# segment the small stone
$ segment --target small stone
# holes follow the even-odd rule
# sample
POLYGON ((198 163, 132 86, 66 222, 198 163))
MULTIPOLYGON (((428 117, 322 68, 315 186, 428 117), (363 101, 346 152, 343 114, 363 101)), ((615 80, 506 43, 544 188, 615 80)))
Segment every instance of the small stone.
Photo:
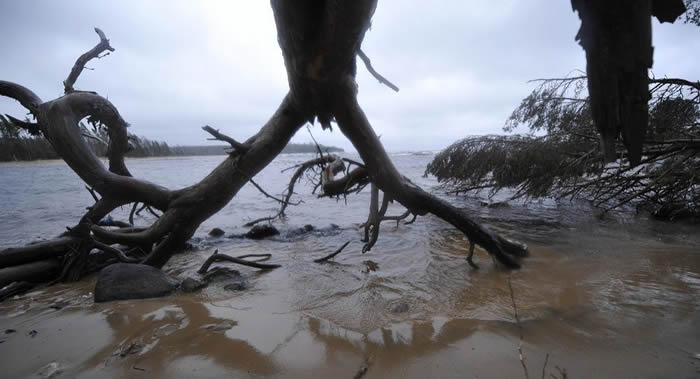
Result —
POLYGON ((70 302, 65 300, 61 300, 63 301, 58 301, 49 306, 49 308, 57 310, 60 310, 64 308, 69 305, 70 305, 70 302))
POLYGON ((217 238, 223 236, 225 233, 222 229, 218 228, 214 228, 207 234, 211 237, 213 237, 217 238))
POLYGON ((94 302, 102 302, 116 300, 124 300, 160 297, 170 294, 177 288, 179 282, 160 270, 147 265, 139 264, 115 263, 101 270, 98 277, 94 293, 94 302))
POLYGON ((221 331, 225 331, 231 329, 238 324, 234 321, 229 320, 218 324, 210 324, 202 326, 203 329, 219 332, 221 331))
POLYGON ((38 333, 38 331, 34 330, 32 330, 27 333, 29 337, 34 338, 38 333))
POLYGON ((232 280, 237 280, 241 279, 241 275, 239 271, 225 267, 214 267, 205 274, 203 278, 205 282, 210 283, 214 282, 218 282, 231 279, 232 280))
POLYGON ((409 305, 406 303, 400 303, 393 307, 392 312, 395 313, 404 313, 408 311, 409 309, 409 305))
POLYGON ((229 283, 224 286, 224 289, 230 291, 242 291, 248 288, 248 283, 244 280, 239 280, 241 281, 236 281, 229 283))
POLYGON ((180 288, 182 292, 189 293, 194 292, 207 286, 207 283, 201 281, 193 278, 188 277, 183 280, 180 285, 180 288))
POLYGON ((377 263, 371 260, 365 260, 367 261, 363 261, 363 263, 365 266, 365 271, 363 272, 367 273, 371 271, 376 271, 379 267, 377 263))
POLYGON ((61 374, 63 370, 62 366, 57 362, 51 362, 39 370, 38 374, 39 376, 46 379, 50 379, 55 377, 61 374))
POLYGON ((315 227, 314 226, 310 224, 305 224, 307 225, 303 225, 305 226, 303 227, 306 232, 309 232, 315 229, 315 227))
POLYGON ((119 354, 121 356, 119 357, 124 357, 128 355, 137 354, 144 350, 145 345, 136 343, 130 343, 126 348, 121 350, 119 354))
POLYGON ((263 224, 261 225, 256 225, 252 228, 244 235, 246 238, 253 239, 257 240, 280 234, 280 233, 274 226, 267 224, 263 224))

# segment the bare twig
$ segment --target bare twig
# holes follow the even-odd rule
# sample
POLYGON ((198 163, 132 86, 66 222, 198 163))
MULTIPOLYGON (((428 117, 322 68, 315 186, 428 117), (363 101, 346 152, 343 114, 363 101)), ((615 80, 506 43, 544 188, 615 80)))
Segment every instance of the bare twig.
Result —
POLYGON ((523 331, 519 316, 517 310, 512 283, 512 275, 510 272, 508 275, 508 283, 512 305, 514 313, 514 317, 519 331, 520 337, 518 347, 519 359, 523 368, 525 378, 529 379, 529 375, 527 367, 525 362, 525 358, 522 351, 523 331))
POLYGON ((92 188, 86 185, 85 186, 85 187, 91 195, 95 201, 96 202, 100 200, 96 193, 96 191, 92 188))
POLYGON ((139 203, 138 202, 134 202, 131 210, 129 216, 129 222, 133 227, 134 223, 134 215, 136 211, 137 207, 139 203))
POLYGON ((206 125, 201 128, 215 138, 210 140, 217 140, 226 142, 231 145, 234 151, 242 153, 246 152, 249 148, 249 146, 245 144, 241 143, 230 137, 207 125, 206 125))
POLYGON ((395 91, 399 93, 399 88, 384 77, 375 70, 372 65, 369 57, 360 49, 358 49, 357 54, 361 59, 364 63, 368 71, 381 83, 385 85, 395 91))
MULTIPOLYGON (((255 186, 258 190, 260 192, 265 196, 282 204, 285 204, 285 200, 283 200, 270 194, 267 192, 259 185, 252 179, 248 181, 255 186)), ((290 205, 297 205, 300 203, 294 203, 290 205)))
POLYGON ((546 368, 548 363, 549 357, 549 355, 551 354, 547 353, 545 359, 542 370, 542 374, 541 379, 545 379, 546 373, 546 368))
POLYGON ((223 254, 219 254, 217 249, 213 254, 207 259, 197 272, 200 274, 206 273, 211 265, 215 262, 222 261, 226 261, 242 265, 261 269, 266 270, 277 268, 282 266, 275 264, 271 264, 261 263, 258 261, 252 261, 243 259, 238 257, 234 257, 223 254))
POLYGON ((126 263, 136 263, 141 260, 138 258, 133 258, 129 257, 120 250, 111 246, 98 241, 93 241, 95 248, 99 249, 112 254, 116 256, 119 261, 126 263))
POLYGON ((468 255, 466 259, 468 263, 471 267, 475 269, 479 269, 479 266, 474 263, 473 260, 473 256, 475 245, 472 241, 470 241, 469 250, 469 251, 468 255))
POLYGON ((314 260, 315 263, 321 263, 325 262, 339 254, 351 241, 347 241, 340 247, 334 252, 328 255, 321 258, 317 259, 314 260))

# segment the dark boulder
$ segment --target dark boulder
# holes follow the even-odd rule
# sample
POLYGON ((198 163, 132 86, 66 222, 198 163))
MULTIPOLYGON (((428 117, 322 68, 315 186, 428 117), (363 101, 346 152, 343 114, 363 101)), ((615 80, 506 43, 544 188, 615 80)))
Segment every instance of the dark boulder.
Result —
POLYGON ((262 225, 257 225, 250 229, 244 236, 246 238, 258 240, 280 234, 280 232, 274 226, 267 224, 260 224, 262 225))
POLYGON ((392 312, 395 313, 403 313, 408 312, 409 308, 409 304, 403 302, 396 305, 392 308, 392 312))
POLYGON ((169 276, 160 270, 147 265, 137 264, 116 263, 102 269, 99 273, 94 293, 94 302, 103 302, 117 300, 140 299, 146 298, 161 297, 171 293, 178 287, 178 281, 169 276))
POLYGON ((211 237, 217 238, 223 236, 225 233, 222 229, 218 228, 214 228, 207 234, 211 237))
POLYGON ((189 293, 194 292, 207 286, 207 283, 190 277, 188 277, 183 280, 180 285, 180 289, 182 292, 189 293))

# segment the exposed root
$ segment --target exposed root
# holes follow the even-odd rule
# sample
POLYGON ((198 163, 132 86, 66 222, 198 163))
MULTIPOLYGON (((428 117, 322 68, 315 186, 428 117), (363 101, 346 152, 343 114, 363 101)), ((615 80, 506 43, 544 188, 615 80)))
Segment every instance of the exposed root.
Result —
POLYGON ((479 269, 479 266, 474 263, 473 261, 473 257, 475 246, 475 244, 474 243, 470 241, 469 246, 469 251, 468 255, 466 259, 468 263, 471 267, 475 269, 479 269))
POLYGON ((274 269, 282 266, 275 264, 260 263, 260 260, 255 261, 243 259, 243 258, 252 256, 254 255, 245 255, 238 257, 234 257, 223 254, 219 254, 217 249, 213 254, 206 260, 197 272, 200 274, 206 274, 208 271, 210 266, 215 262, 226 261, 246 266, 265 270, 274 269))
POLYGON ((314 260, 315 263, 322 263, 327 261, 333 258, 337 255, 344 250, 344 248, 352 241, 347 241, 340 247, 334 252, 326 256, 314 260))

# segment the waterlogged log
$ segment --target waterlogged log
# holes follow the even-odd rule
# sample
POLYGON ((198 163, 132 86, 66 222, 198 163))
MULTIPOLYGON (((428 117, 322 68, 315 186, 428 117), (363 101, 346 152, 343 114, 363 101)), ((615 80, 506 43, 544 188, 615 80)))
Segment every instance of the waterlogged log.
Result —
POLYGON ((42 260, 62 255, 68 251, 71 244, 78 242, 78 239, 73 237, 62 237, 57 239, 45 242, 36 243, 22 247, 5 249, 0 252, 0 268, 18 265, 25 263, 42 260))
POLYGON ((31 282, 43 282, 51 280, 59 274, 61 265, 57 259, 48 259, 0 269, 0 288, 12 283, 24 281, 31 282))

